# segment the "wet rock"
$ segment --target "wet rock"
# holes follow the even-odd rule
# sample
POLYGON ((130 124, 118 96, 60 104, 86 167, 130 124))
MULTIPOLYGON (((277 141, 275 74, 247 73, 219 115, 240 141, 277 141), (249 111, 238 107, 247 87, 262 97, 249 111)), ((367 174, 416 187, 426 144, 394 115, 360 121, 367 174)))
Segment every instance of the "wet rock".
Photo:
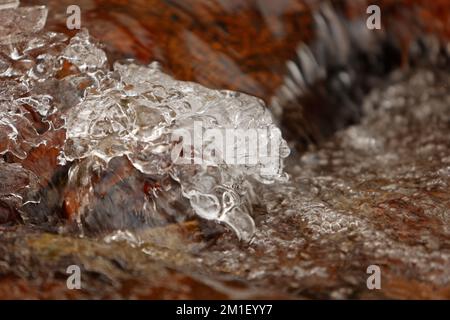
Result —
MULTIPOLYGON (((217 279, 200 277, 194 273, 167 267, 163 261, 159 261, 137 248, 131 248, 127 242, 104 243, 93 240, 72 238, 38 232, 36 230, 20 227, 13 229, 0 229, 0 236, 2 243, 0 250, 0 299, 84 299, 88 298, 109 299, 220 299, 243 297, 250 298, 281 298, 283 294, 261 294, 255 289, 227 278, 217 279), (72 265, 80 266, 82 274, 81 290, 67 290, 67 268, 72 265)), ((154 245, 155 252, 164 250, 154 245)), ((178 255, 178 259, 182 259, 182 255, 178 255)))

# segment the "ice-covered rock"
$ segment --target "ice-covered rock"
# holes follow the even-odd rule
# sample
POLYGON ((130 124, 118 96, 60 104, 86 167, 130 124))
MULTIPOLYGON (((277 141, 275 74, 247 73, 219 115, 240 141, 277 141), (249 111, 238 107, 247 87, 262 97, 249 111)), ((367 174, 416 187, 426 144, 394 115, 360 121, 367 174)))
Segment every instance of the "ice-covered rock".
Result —
POLYGON ((61 197, 68 217, 77 221, 80 227, 91 220, 90 228, 104 224, 114 228, 135 227, 141 219, 127 219, 130 210, 145 216, 145 221, 162 212, 175 219, 186 210, 180 197, 188 200, 194 212, 201 218, 225 223, 234 230, 239 238, 248 240, 252 237, 255 227, 251 214, 253 204, 258 200, 253 189, 256 183, 268 184, 287 180, 283 170, 283 160, 290 152, 262 100, 239 92, 212 90, 195 83, 179 81, 164 73, 156 62, 144 67, 132 61, 108 62, 106 54, 98 43, 91 38, 87 30, 82 30, 67 43, 66 37, 56 33, 39 31, 44 27, 47 11, 45 7, 30 7, 14 9, 12 4, 8 8, 0 11, 0 112, 1 116, 0 154, 14 156, 13 161, 30 162, 40 156, 49 157, 47 164, 31 165, 31 172, 40 178, 46 177, 41 186, 47 187, 54 171, 61 166, 68 167, 65 190, 56 196, 61 197), (123 174, 135 177, 118 190, 107 173, 122 167, 123 174), (125 205, 124 197, 129 189, 146 189, 142 195, 133 199, 133 205, 125 205), (94 178, 97 174, 105 180, 99 184, 94 178))
POLYGON ((188 198, 195 212, 202 218, 224 222, 234 230, 240 238, 249 240, 254 231, 254 223, 251 217, 251 207, 255 200, 252 184, 257 181, 269 183, 286 179, 283 169, 283 159, 289 154, 289 150, 278 128, 273 124, 270 113, 259 99, 237 92, 212 90, 195 83, 178 81, 161 71, 157 63, 142 67, 129 61, 115 63, 112 71, 105 68, 104 54, 88 37, 87 31, 83 31, 65 50, 62 57, 75 64, 79 70, 91 79, 91 86, 86 89, 82 101, 64 115, 67 140, 61 159, 69 162, 92 157, 100 159, 105 166, 114 158, 126 156, 136 169, 147 175, 169 176, 181 185, 184 197, 188 198))

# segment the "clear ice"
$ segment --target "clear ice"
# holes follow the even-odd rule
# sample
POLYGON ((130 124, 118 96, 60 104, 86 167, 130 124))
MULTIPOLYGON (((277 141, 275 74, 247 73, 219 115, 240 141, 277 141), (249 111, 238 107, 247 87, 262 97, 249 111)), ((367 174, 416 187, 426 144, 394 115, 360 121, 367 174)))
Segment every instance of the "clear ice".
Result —
MULTIPOLYGON (((180 185, 183 197, 188 199, 193 210, 200 218, 226 223, 240 239, 250 240, 255 230, 255 225, 251 216, 253 204, 258 201, 254 188, 256 183, 269 184, 287 179, 283 169, 283 159, 289 155, 289 149, 278 128, 273 124, 271 114, 260 99, 242 93, 209 89, 195 83, 179 81, 164 73, 156 62, 146 66, 130 61, 118 61, 111 66, 104 51, 89 35, 88 30, 82 30, 67 43, 66 37, 60 34, 40 31, 44 25, 47 12, 45 7, 14 8, 3 4, 8 9, 0 10, 0 140, 0 155, 9 153, 20 159, 26 159, 31 149, 51 143, 61 132, 65 134, 58 159, 58 165, 69 165, 68 185, 80 183, 90 190, 88 175, 95 170, 104 170, 113 159, 126 157, 137 170, 145 175, 171 178, 180 185), (202 122, 202 130, 215 129, 256 129, 266 133, 262 140, 270 150, 276 150, 275 156, 271 154, 252 163, 231 163, 206 154, 202 163, 178 164, 171 155, 180 153, 182 141, 173 141, 174 134, 182 129, 194 135, 194 122, 202 122), (39 131, 30 114, 38 114, 45 129, 39 131)), ((202 157, 202 152, 194 142, 192 154, 202 157)), ((237 149, 241 140, 233 140, 232 150, 237 149)), ((35 174, 29 173, 36 192, 35 174)), ((29 172, 23 167, 23 174, 29 172)), ((254 145, 258 141, 248 141, 254 145)))
POLYGON ((7 1, 4 3, 0 2, 0 44, 8 44, 17 42, 31 32, 37 32, 43 28, 45 24, 47 16, 47 8, 44 6, 29 7, 13 8, 18 3, 7 1))

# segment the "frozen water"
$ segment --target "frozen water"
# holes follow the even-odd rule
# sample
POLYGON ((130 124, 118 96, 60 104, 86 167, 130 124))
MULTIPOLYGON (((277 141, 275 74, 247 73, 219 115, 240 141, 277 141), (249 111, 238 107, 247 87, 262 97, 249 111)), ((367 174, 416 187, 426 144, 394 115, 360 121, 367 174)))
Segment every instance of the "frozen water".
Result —
MULTIPOLYGON (((287 177, 283 170, 283 160, 290 152, 278 128, 273 124, 271 115, 261 100, 238 92, 212 90, 195 83, 178 81, 161 71, 157 63, 146 66, 136 64, 132 61, 117 61, 111 66, 101 46, 90 37, 87 30, 83 30, 67 42, 63 35, 49 32, 39 32, 44 25, 47 12, 45 6, 1 10, 0 39, 0 110, 1 118, 0 155, 10 154, 25 161, 38 148, 55 148, 59 150, 58 165, 69 165, 67 188, 79 193, 75 220, 82 226, 84 217, 79 216, 88 212, 95 197, 91 177, 100 171, 115 168, 122 162, 111 162, 115 159, 127 158, 131 165, 142 174, 159 181, 152 197, 167 201, 159 192, 170 189, 167 203, 171 203, 177 192, 167 178, 180 185, 183 198, 188 199, 193 210, 200 218, 221 222, 232 228, 240 239, 249 240, 255 231, 255 225, 251 216, 253 206, 258 200, 253 189, 256 183, 269 184, 278 181, 285 181, 287 177), (240 145, 247 142, 239 133, 226 145, 235 155, 230 159, 215 152, 204 152, 205 143, 211 147, 220 142, 211 139, 197 143, 208 129, 223 133, 228 130, 255 131, 259 136, 249 136, 247 144, 269 150, 253 161, 249 161, 246 153, 241 153, 240 145), (193 143, 186 153, 184 137, 180 132, 190 135, 193 143), (192 153, 194 162, 178 162, 183 157, 189 157, 188 153, 192 153), (195 123, 200 124, 200 132, 196 131, 195 123)), ((133 209, 140 212, 149 212, 150 203, 144 199, 140 208, 133 209)), ((49 167, 44 175, 50 178, 55 167, 49 167)), ((138 188, 138 179, 129 184, 138 188)), ((94 215, 90 219, 104 219, 94 215)), ((39 177, 44 173, 36 172, 39 177)))
POLYGON ((92 71, 100 68, 104 66, 107 60, 105 52, 93 44, 91 39, 89 38, 89 34, 87 30, 84 29, 76 35, 70 40, 70 44, 66 47, 63 53, 62 57, 78 67, 81 72, 92 71))
POLYGON ((20 41, 24 35, 27 33, 40 31, 44 26, 46 21, 48 11, 45 6, 37 6, 33 7, 23 7, 15 9, 7 8, 9 9, 0 10, 0 44, 14 43, 20 41))
POLYGON ((256 98, 236 92, 210 90, 198 84, 175 80, 161 71, 156 63, 146 66, 140 66, 128 61, 115 63, 112 71, 103 68, 106 62, 104 55, 89 39, 87 32, 83 30, 65 50, 62 57, 77 65, 80 71, 90 70, 93 86, 85 91, 83 100, 64 116, 66 121, 67 141, 61 159, 69 161, 91 157, 100 158, 105 165, 114 158, 126 156, 136 169, 145 174, 169 176, 180 183, 184 196, 188 198, 195 212, 204 219, 220 221, 230 226, 240 238, 249 240, 254 231, 254 223, 250 215, 252 204, 256 201, 251 182, 255 180, 264 183, 284 180, 282 159, 288 155, 288 149, 263 102, 256 98), (277 157, 265 157, 253 164, 231 164, 202 153, 203 144, 196 146, 195 139, 201 139, 195 131, 194 122, 201 122, 201 130, 216 129, 262 129, 268 132, 266 142, 278 148, 277 157), (178 164, 173 154, 180 154, 180 143, 173 139, 181 129, 193 136, 193 154, 197 157, 204 157, 202 164, 178 164))

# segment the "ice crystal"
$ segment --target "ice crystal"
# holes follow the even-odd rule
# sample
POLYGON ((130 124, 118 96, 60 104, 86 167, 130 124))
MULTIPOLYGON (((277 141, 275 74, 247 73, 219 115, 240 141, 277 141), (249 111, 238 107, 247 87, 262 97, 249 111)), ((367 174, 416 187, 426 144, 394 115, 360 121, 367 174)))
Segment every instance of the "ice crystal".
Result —
MULTIPOLYGON (((194 211, 202 218, 224 222, 232 228, 240 238, 249 240, 254 231, 254 223, 251 217, 251 207, 255 199, 251 180, 267 183, 285 179, 282 169, 282 159, 287 156, 288 150, 278 128, 273 125, 271 117, 263 102, 256 98, 236 92, 211 90, 194 83, 177 81, 161 71, 157 62, 145 67, 129 62, 116 62, 111 70, 101 69, 106 62, 97 56, 98 48, 86 49, 83 55, 76 57, 80 71, 86 70, 86 65, 90 66, 92 81, 92 87, 86 90, 84 98, 65 116, 67 135, 67 140, 62 158, 66 161, 95 157, 101 159, 105 165, 114 158, 124 156, 128 158, 136 169, 145 174, 171 177, 180 183, 184 197, 188 198, 194 211), (202 163, 178 164, 172 155, 179 153, 180 144, 174 141, 174 134, 181 129, 191 132, 195 141, 194 121, 201 122, 203 131, 214 128, 227 129, 267 129, 266 142, 277 147, 277 157, 262 158, 253 165, 247 163, 239 164, 232 164, 209 157, 201 149, 203 145, 196 148, 194 143, 192 152, 197 156, 202 158, 202 163)), ((73 52, 72 45, 79 46, 79 41, 74 41, 64 52, 73 52)), ((89 46, 89 40, 84 39, 84 44, 89 46)))

